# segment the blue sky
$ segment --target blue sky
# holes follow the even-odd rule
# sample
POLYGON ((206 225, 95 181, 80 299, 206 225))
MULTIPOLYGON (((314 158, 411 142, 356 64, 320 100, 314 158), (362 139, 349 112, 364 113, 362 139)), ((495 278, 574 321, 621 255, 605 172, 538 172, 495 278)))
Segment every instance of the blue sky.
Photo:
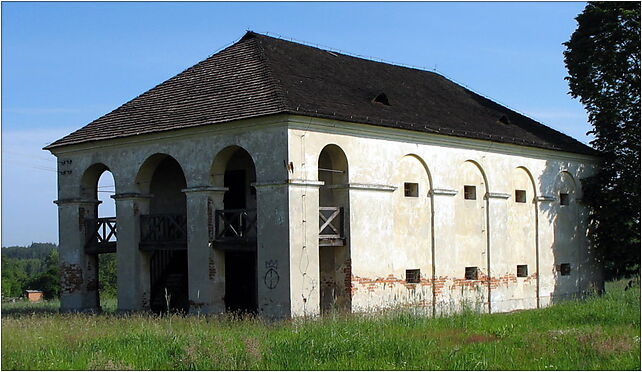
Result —
MULTIPOLYGON (((28 244, 34 241, 57 241, 56 177, 54 157, 40 148, 97 118, 240 38, 247 29, 274 34, 355 54, 433 70, 477 92, 584 142, 589 142, 587 116, 580 103, 567 95, 562 45, 576 28, 575 16, 585 7, 584 3, 227 3, 12 3, 2 2, 2 245, 28 244)), ((101 190, 108 191, 113 181, 101 178, 101 190)), ((105 215, 114 214, 109 200, 100 212, 105 215)), ((109 192, 100 195, 107 201, 109 192)))

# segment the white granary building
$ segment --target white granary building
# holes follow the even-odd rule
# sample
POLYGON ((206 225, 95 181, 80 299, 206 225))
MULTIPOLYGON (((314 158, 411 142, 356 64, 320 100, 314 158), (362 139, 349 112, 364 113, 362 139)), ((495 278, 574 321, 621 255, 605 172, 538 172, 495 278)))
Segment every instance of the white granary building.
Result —
POLYGON ((435 73, 357 58, 251 32, 237 42, 45 148, 58 158, 59 239, 62 280, 61 311, 99 311, 97 259, 102 252, 117 252, 118 310, 164 310, 168 293, 170 309, 202 313, 245 311, 276 318, 321 314, 330 311, 364 311, 393 307, 420 307, 439 314, 470 306, 482 311, 497 312, 538 307, 603 286, 601 267, 595 262, 587 237, 587 209, 581 202, 581 179, 595 173, 599 158, 595 152, 578 141, 470 91, 435 73), (111 172, 115 181, 116 217, 97 218, 97 181, 104 171, 111 172))

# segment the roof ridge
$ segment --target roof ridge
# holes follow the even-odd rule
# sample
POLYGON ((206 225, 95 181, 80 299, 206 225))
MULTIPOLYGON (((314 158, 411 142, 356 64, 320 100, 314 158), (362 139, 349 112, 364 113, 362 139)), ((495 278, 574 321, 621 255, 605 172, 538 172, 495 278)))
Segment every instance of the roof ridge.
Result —
POLYGON ((357 59, 375 63, 379 63, 407 69, 425 72, 438 75, 446 78, 444 74, 436 71, 436 69, 431 69, 425 66, 421 66, 387 60, 379 57, 363 55, 354 53, 344 50, 326 45, 300 40, 285 36, 268 32, 264 33, 260 33, 255 31, 248 31, 243 38, 247 36, 252 37, 262 37, 274 40, 276 40, 327 52, 339 54, 343 56, 357 59))
MULTIPOLYGON (((275 78, 274 73, 272 69, 270 64, 270 60, 262 44, 258 39, 259 38, 254 38, 255 42, 257 46, 260 57, 263 59, 268 77, 268 79, 272 82, 274 90, 282 106, 283 111, 288 111, 291 107, 290 103, 285 92, 283 90, 279 80, 275 78)), ((261 35, 249 30, 241 39, 241 40, 245 39, 247 35, 261 35)))
POLYGON ((247 36, 254 37, 258 36, 311 48, 332 53, 337 53, 350 58, 354 58, 374 63, 378 63, 432 74, 451 82, 472 93, 516 114, 520 115, 541 125, 565 136, 586 146, 587 145, 569 135, 532 118, 527 114, 485 93, 483 93, 434 68, 432 70, 425 66, 421 66, 392 61, 378 57, 361 55, 329 46, 296 39, 282 35, 267 32, 263 33, 249 30, 243 38, 247 36))

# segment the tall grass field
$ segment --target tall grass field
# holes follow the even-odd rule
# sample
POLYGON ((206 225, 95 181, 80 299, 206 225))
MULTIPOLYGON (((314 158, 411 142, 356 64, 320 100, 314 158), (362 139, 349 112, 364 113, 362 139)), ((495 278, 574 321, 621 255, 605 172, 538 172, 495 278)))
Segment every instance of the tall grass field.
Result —
POLYGON ((606 294, 563 303, 542 309, 490 315, 470 312, 441 318, 413 315, 412 311, 398 310, 374 314, 337 315, 320 318, 269 322, 255 318, 240 319, 229 316, 155 316, 143 314, 119 315, 107 312, 99 315, 57 314, 57 303, 2 304, 1 358, 2 370, 326 370, 640 370, 640 284, 624 291, 627 281, 608 283, 606 294))

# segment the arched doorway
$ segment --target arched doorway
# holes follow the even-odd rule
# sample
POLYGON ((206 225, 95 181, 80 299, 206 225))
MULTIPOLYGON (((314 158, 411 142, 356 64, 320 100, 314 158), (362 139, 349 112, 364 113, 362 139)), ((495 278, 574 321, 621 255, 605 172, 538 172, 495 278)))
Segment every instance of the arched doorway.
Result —
POLYGON ((226 311, 242 313, 256 313, 258 308, 256 224, 256 189, 250 185, 256 181, 256 172, 254 162, 250 154, 245 150, 237 146, 231 146, 221 151, 215 159, 212 168, 212 185, 217 186, 222 186, 226 188, 222 203, 223 208, 215 211, 214 249, 224 262, 225 291, 224 300, 226 311))
POLYGON ((324 147, 319 156, 318 165, 318 180, 324 182, 319 191, 319 269, 320 291, 320 309, 322 314, 334 311, 350 311, 352 294, 350 250, 348 237, 349 225, 349 172, 347 159, 342 149, 336 145, 331 144, 324 147))
POLYGON ((116 307, 117 285, 116 248, 117 233, 115 211, 115 202, 111 197, 115 192, 115 184, 113 176, 108 167, 100 162, 89 167, 82 176, 80 193, 83 199, 98 201, 95 208, 86 214, 85 223, 86 240, 84 248, 89 257, 89 266, 95 267, 94 277, 88 280, 88 286, 98 291, 96 302, 102 310, 113 311, 116 307))
POLYGON ((150 296, 149 305, 151 310, 155 312, 176 311, 186 313, 189 309, 186 210, 186 197, 182 190, 186 188, 186 182, 183 170, 178 162, 171 156, 164 154, 155 154, 146 160, 140 170, 136 181, 141 193, 150 195, 148 214, 140 216, 141 229, 140 242, 140 249, 147 252, 149 261, 150 281, 150 296))

